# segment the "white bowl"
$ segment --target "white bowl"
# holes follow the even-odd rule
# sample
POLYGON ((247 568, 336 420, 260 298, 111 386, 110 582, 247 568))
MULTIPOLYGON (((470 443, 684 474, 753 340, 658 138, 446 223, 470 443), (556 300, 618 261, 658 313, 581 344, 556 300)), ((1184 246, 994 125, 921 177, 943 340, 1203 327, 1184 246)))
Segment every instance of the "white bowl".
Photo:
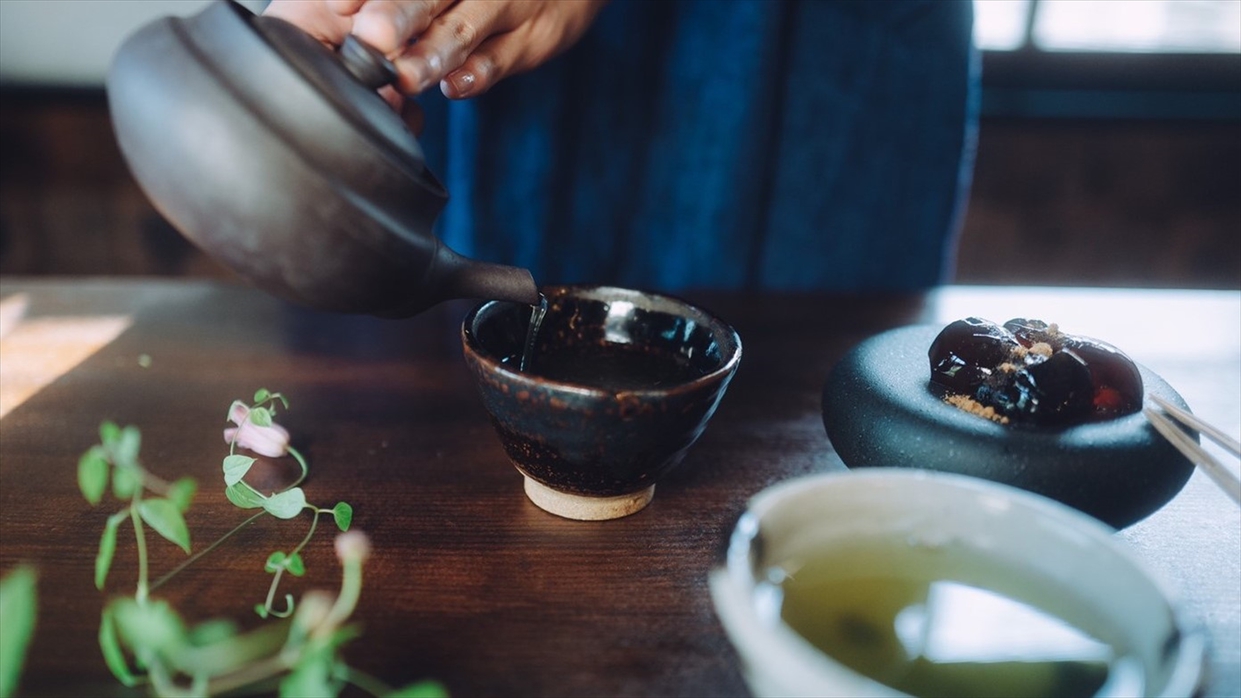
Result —
POLYGON ((771 586, 758 577, 783 562, 870 537, 889 539, 898 536, 918 545, 962 544, 1004 568, 1025 570, 1053 598, 1073 595, 1073 605, 1090 609, 1125 655, 1097 696, 1192 696, 1203 680, 1206 634, 1184 619, 1164 585, 1154 579, 1106 525, 1069 507, 1019 489, 966 476, 904 469, 876 468, 865 471, 813 475, 779 483, 754 496, 732 532, 724 561, 710 573, 710 588, 718 616, 741 659, 747 684, 756 696, 900 696, 905 694, 856 672, 820 651, 783 621, 761 599, 771 586))

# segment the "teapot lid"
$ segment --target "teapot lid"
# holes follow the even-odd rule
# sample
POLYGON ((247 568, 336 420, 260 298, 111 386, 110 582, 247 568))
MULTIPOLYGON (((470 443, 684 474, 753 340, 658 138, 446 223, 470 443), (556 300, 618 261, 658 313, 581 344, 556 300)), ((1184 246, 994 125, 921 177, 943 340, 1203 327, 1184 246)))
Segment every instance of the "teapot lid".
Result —
POLYGON ((201 50, 189 52, 231 93, 259 116, 273 133, 296 149, 310 166, 330 174, 345 187, 376 204, 377 213, 405 218, 416 234, 427 235, 448 194, 426 167, 422 147, 401 118, 375 90, 398 79, 396 69, 386 57, 350 34, 337 53, 293 24, 275 17, 258 16, 231 0, 221 0, 181 25, 189 44, 201 50), (411 184, 424 194, 409 200, 411 184))
MULTIPOLYGON (((244 21, 240 26, 248 28, 275 52, 275 57, 288 63, 303 80, 338 110, 344 118, 343 125, 357 129, 363 136, 374 141, 378 150, 391 158, 411 179, 420 180, 426 174, 424 154, 416 138, 399 116, 376 92, 380 87, 396 82, 398 76, 395 67, 382 53, 349 34, 338 52, 333 52, 306 32, 281 19, 273 17, 239 15, 244 21)), ((278 85, 264 85, 270 99, 285 99, 278 85)), ((250 71, 220 77, 225 80, 246 81, 253 75, 250 71)), ((299 143, 303 148, 316 149, 316 144, 326 142, 325 133, 318 138, 299 143)), ((233 11, 248 12, 239 5, 220 3, 233 11)), ((244 34, 237 39, 243 41, 249 39, 244 34)))

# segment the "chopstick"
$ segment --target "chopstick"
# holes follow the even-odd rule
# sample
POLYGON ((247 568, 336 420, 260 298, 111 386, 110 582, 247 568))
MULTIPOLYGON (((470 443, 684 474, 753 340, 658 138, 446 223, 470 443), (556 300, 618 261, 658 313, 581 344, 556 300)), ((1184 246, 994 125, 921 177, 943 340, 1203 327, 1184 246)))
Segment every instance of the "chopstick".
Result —
POLYGON ((1206 436, 1236 456, 1241 456, 1241 443, 1186 411, 1158 396, 1150 395, 1150 400, 1161 408, 1162 413, 1145 406, 1143 412, 1156 430, 1193 463, 1204 470, 1209 477, 1236 502, 1241 505, 1241 479, 1175 424, 1174 419, 1206 436))

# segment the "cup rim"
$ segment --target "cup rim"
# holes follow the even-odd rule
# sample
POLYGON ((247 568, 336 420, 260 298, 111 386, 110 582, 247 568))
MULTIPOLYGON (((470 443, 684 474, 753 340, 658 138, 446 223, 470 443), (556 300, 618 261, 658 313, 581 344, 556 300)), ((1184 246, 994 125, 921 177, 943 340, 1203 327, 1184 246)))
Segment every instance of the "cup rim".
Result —
POLYGON ((461 327, 462 344, 467 355, 487 368, 489 372, 497 373, 509 381, 520 385, 552 387, 559 391, 592 397, 612 396, 620 394, 639 396, 666 396, 692 392, 698 388, 718 382, 732 374, 739 364, 742 353, 742 341, 736 329, 713 313, 680 297, 664 293, 608 285, 566 284, 541 287, 540 292, 550 298, 552 294, 588 296, 593 293, 599 295, 612 294, 637 298, 653 298, 661 302, 681 308, 705 321, 716 335, 726 337, 731 344, 731 350, 721 365, 701 376, 667 387, 631 389, 619 391, 556 380, 515 370, 504 364, 480 347, 472 329, 479 315, 491 307, 499 305, 515 305, 512 301, 494 300, 484 301, 470 310, 463 319, 461 327))
MULTIPOLYGON (((1115 537, 1115 530, 1095 518, 1041 495, 968 475, 903 468, 874 467, 864 471, 823 472, 799 476, 773 484, 751 497, 731 528, 708 578, 717 616, 731 616, 734 621, 769 636, 765 652, 780 653, 792 657, 801 665, 808 665, 806 676, 823 677, 825 673, 846 676, 872 694, 895 696, 908 695, 848 667, 813 646, 786 623, 767 624, 759 619, 747 597, 756 582, 750 559, 750 549, 761 528, 762 517, 793 496, 843 480, 863 485, 866 481, 894 482, 919 486, 934 482, 958 490, 1006 497, 1037 516, 1052 517, 1119 557, 1131 573, 1146 580, 1163 600, 1181 651, 1157 697, 1198 695, 1205 682, 1209 638, 1202 624, 1189 616, 1182 598, 1167 581, 1141 560, 1131 548, 1115 537), (730 603, 739 603, 741 610, 722 608, 730 603)), ((1100 698, 1110 693, 1097 693, 1100 698)))

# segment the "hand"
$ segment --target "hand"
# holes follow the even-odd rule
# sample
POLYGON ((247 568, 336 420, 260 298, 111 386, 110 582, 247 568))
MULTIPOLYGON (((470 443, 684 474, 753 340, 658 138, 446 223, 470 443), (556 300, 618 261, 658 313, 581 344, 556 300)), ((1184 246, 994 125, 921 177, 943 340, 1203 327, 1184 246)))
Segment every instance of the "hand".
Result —
POLYGON ((330 45, 337 46, 350 32, 385 53, 394 63, 399 73, 398 90, 414 95, 437 83, 447 98, 459 99, 481 95, 505 77, 535 68, 577 42, 608 0, 273 0, 264 13, 290 21, 330 45))

